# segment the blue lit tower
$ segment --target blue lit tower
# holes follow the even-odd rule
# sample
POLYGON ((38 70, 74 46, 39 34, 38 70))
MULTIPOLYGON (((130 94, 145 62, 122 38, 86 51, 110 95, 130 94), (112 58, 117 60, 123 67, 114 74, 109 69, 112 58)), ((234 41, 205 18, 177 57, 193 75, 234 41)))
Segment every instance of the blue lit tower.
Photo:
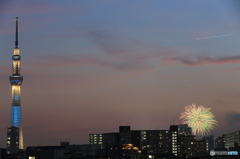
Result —
POLYGON ((21 121, 21 85, 23 80, 23 76, 20 75, 21 65, 21 60, 20 51, 18 47, 18 17, 16 17, 16 25, 15 44, 14 53, 12 57, 12 75, 9 77, 12 88, 12 96, 11 115, 11 127, 8 127, 7 132, 7 150, 8 154, 17 153, 19 149, 24 149, 23 141, 23 137, 21 121))

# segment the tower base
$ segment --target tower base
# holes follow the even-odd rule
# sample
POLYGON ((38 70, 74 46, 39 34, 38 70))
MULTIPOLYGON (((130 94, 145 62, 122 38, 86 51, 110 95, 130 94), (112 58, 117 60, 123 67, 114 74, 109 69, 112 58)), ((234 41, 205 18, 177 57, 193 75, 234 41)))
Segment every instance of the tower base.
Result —
POLYGON ((10 126, 12 127, 8 127, 7 130, 7 153, 9 154, 13 154, 18 153, 19 149, 19 129, 18 127, 10 126))

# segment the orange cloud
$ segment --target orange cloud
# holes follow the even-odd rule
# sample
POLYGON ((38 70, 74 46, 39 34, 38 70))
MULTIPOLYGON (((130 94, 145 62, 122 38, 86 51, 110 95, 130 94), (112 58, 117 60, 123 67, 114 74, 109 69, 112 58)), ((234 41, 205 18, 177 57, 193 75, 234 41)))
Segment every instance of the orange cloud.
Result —
POLYGON ((236 72, 240 71, 240 68, 236 68, 238 69, 235 69, 227 71, 228 72, 236 72))

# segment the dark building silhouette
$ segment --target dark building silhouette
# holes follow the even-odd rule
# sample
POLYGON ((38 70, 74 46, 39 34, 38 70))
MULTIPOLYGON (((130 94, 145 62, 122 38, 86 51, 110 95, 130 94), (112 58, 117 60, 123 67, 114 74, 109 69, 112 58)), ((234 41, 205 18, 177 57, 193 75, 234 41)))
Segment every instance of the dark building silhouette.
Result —
POLYGON ((9 127, 7 131, 7 142, 8 154, 17 153, 19 149, 19 128, 17 127, 11 126, 13 127, 9 127))
MULTIPOLYGON (((206 141, 199 141, 195 139, 195 136, 191 135, 186 135, 190 133, 188 125, 183 127, 187 128, 183 134, 179 135, 179 125, 171 125, 169 130, 131 130, 129 126, 119 126, 119 132, 111 133, 106 133, 102 134, 103 142, 102 146, 105 152, 105 158, 115 159, 122 158, 155 158, 153 159, 162 158, 173 158, 184 157, 184 155, 187 157, 192 157, 202 155, 202 156, 206 155, 206 141)), ((89 136, 97 136, 97 134, 92 134, 89 136)))
POLYGON ((179 124, 178 128, 178 132, 179 136, 186 135, 192 135, 192 131, 191 127, 190 127, 186 124, 179 124))
POLYGON ((178 156, 184 158, 192 158, 196 156, 206 156, 210 153, 207 153, 206 146, 207 148, 207 142, 202 140, 196 140, 195 136, 193 135, 186 135, 189 133, 182 133, 179 136, 178 140, 180 144, 180 149, 179 147, 180 152, 178 156))
POLYGON ((86 159, 103 158, 103 154, 102 156, 97 156, 96 157, 95 152, 92 151, 92 145, 87 144, 79 145, 73 145, 61 143, 61 145, 59 146, 35 146, 27 147, 25 154, 25 158, 28 159, 86 159))
POLYGON ((223 137, 218 137, 216 138, 215 139, 215 149, 220 149, 224 148, 223 139, 223 137))
POLYGON ((214 149, 214 136, 212 135, 208 136, 205 136, 201 138, 203 139, 201 140, 206 141, 207 147, 207 151, 215 150, 214 149))
POLYGON ((128 132, 130 131, 130 126, 119 126, 119 133, 128 132))

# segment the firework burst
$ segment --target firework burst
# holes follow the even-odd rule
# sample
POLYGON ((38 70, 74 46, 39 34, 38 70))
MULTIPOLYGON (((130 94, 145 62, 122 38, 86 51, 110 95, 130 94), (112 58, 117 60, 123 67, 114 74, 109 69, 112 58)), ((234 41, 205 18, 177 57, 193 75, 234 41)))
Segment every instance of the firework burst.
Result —
POLYGON ((192 133, 195 135, 199 135, 203 136, 210 133, 210 131, 214 129, 217 125, 217 121, 214 119, 214 115, 210 112, 211 108, 206 108, 203 106, 196 106, 196 104, 192 104, 185 107, 185 112, 181 114, 180 120, 181 119, 183 120, 183 124, 188 124, 192 129, 192 133))

